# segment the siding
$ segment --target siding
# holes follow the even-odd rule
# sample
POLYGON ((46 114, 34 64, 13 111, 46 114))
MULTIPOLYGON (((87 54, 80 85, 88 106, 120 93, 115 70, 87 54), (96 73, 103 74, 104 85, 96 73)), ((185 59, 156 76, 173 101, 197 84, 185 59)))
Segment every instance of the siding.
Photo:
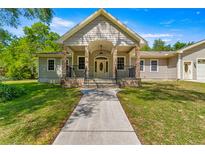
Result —
POLYGON ((192 61, 193 63, 193 79, 196 80, 197 78, 197 71, 196 69, 197 65, 196 67, 197 62, 197 58, 205 58, 205 44, 203 44, 201 45, 186 51, 185 50, 183 54, 182 52, 182 58, 181 73, 181 77, 183 77, 183 61, 192 61))
MULTIPOLYGON (((177 57, 173 57, 173 58, 156 59, 158 60, 158 72, 150 72, 150 63, 151 59, 147 58, 145 59, 144 57, 145 63, 145 68, 144 72, 141 72, 140 75, 142 79, 166 79, 164 80, 169 79, 177 79, 177 66, 176 68, 177 57)), ((131 60, 132 65, 136 64, 135 63, 135 59, 133 57, 131 60)))
POLYGON ((47 61, 49 58, 43 58, 39 57, 39 81, 42 82, 58 83, 60 82, 60 78, 62 77, 62 68, 61 59, 59 58, 50 58, 51 59, 55 59, 55 71, 47 71, 47 61))
POLYGON ((90 23, 80 30, 75 34, 65 41, 64 44, 69 45, 88 45, 89 43, 89 42, 97 40, 105 40, 110 41, 115 45, 131 45, 136 44, 136 42, 124 32, 111 22, 103 16, 102 15, 98 17, 90 23))
POLYGON ((168 60, 167 71, 167 78, 170 79, 177 79, 177 66, 178 56, 173 57, 166 60, 168 60))
POLYGON ((75 69, 75 73, 77 77, 81 77, 85 76, 83 75, 85 70, 79 70, 77 64, 78 66, 78 56, 85 56, 85 52, 83 51, 76 51, 74 52, 73 53, 73 64, 75 69))

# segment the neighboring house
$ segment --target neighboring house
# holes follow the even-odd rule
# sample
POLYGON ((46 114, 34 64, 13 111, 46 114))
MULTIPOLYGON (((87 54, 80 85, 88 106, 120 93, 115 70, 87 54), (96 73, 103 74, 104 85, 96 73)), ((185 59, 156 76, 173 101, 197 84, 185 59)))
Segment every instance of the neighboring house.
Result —
POLYGON ((69 85, 81 86, 83 81, 82 80, 96 78, 120 80, 128 84, 132 85, 141 80, 139 79, 161 79, 165 80, 170 79, 174 80, 178 79, 183 80, 205 80, 205 41, 201 41, 178 51, 172 51, 168 52, 166 51, 154 52, 139 51, 139 48, 147 44, 146 40, 131 30, 103 9, 97 11, 82 22, 63 35, 57 42, 64 46, 64 51, 53 53, 40 53, 36 55, 39 57, 39 82, 59 83, 63 80, 64 83, 69 81, 69 85))

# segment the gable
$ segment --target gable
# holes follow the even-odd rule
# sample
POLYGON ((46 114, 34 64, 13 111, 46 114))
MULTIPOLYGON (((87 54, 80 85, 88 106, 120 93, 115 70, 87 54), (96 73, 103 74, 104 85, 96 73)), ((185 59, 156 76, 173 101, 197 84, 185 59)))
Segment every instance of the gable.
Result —
POLYGON ((140 46, 145 46, 143 45, 147 44, 147 41, 139 35, 127 27, 118 20, 108 13, 103 9, 100 9, 88 17, 80 23, 66 33, 62 36, 60 38, 57 42, 61 44, 78 45, 87 45, 89 41, 96 40, 96 39, 111 40, 112 42, 117 45, 129 45, 138 42, 136 43, 140 46), (110 31, 108 34, 106 37, 105 35, 106 33, 103 34, 102 28, 104 27, 101 23, 99 27, 98 25, 98 31, 100 31, 100 33, 98 33, 95 31, 93 31, 94 33, 89 34, 85 36, 88 32, 87 30, 87 33, 83 33, 84 31, 81 30, 83 29, 87 29, 84 27, 89 27, 86 25, 91 25, 94 21, 98 21, 96 20, 102 17, 103 17, 103 20, 113 26, 107 26, 108 30, 110 27, 110 31), (111 27, 115 27, 117 30, 121 32, 122 33, 117 32, 115 33, 113 32, 111 27), (115 41, 112 41, 114 39, 107 36, 115 34, 114 35, 115 37, 114 36, 115 41), (80 31, 81 35, 78 34, 79 30, 80 31), (96 34, 95 37, 94 36, 95 33, 96 34), (123 34, 124 36, 120 35, 123 34), (75 34, 78 33, 77 35, 75 34), (82 35, 83 34, 84 34, 84 36, 82 35), (116 38, 118 37, 119 39, 116 38), (75 35, 75 39, 74 37, 75 35))
POLYGON ((197 58, 201 57, 205 57, 205 41, 204 43, 194 46, 183 51, 182 56, 185 57, 199 57, 197 58))
POLYGON ((205 48, 205 40, 203 40, 198 42, 197 42, 191 45, 178 50, 177 53, 192 52, 196 52, 194 51, 200 50, 205 48))
POLYGON ((95 19, 80 30, 72 36, 66 40, 65 39, 64 44, 71 45, 88 45, 89 43, 89 42, 97 40, 105 40, 110 41, 115 45, 133 45, 137 43, 137 42, 133 39, 127 34, 123 31, 117 26, 110 21, 102 15, 100 15, 95 19))

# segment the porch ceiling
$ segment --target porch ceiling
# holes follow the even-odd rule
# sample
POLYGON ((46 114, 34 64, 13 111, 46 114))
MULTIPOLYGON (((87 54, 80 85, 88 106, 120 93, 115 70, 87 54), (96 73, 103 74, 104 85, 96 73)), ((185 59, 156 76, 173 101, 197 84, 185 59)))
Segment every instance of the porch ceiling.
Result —
MULTIPOLYGON (((135 46, 117 46, 117 51, 120 52, 128 52, 135 46)), ((85 46, 69 46, 71 50, 75 52, 78 51, 85 51, 85 46)), ((102 50, 112 51, 111 50, 113 49, 111 47, 103 46, 102 45, 102 50)), ((91 46, 90 49, 91 47, 93 51, 96 50, 101 50, 99 46, 95 46, 92 48, 91 46)))

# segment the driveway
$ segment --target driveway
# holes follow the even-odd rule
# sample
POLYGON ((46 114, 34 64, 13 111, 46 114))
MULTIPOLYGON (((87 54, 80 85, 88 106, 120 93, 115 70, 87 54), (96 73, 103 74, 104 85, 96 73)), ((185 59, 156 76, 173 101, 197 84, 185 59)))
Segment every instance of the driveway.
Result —
POLYGON ((116 145, 121 144, 141 144, 137 137, 126 115, 123 110, 119 101, 116 95, 117 90, 113 89, 99 89, 97 90, 84 90, 82 91, 84 94, 78 105, 55 140, 53 144, 61 144, 59 145, 68 144, 112 144, 116 145))

